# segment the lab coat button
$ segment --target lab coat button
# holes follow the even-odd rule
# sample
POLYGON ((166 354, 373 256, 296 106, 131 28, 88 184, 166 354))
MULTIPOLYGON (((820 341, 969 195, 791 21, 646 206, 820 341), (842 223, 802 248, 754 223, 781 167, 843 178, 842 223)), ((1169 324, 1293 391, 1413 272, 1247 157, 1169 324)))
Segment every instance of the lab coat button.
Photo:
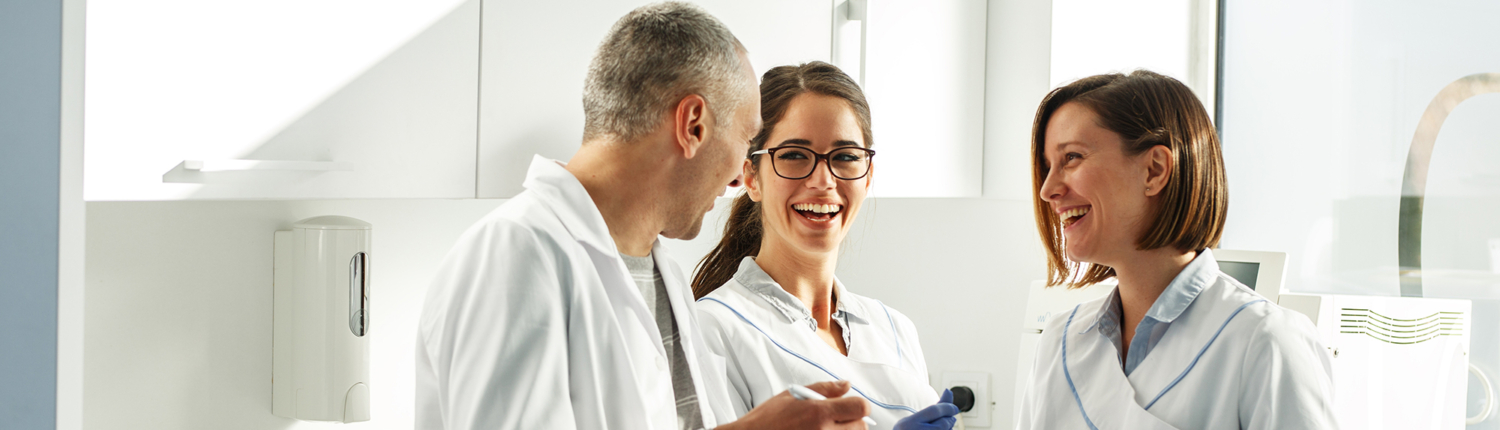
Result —
POLYGON ((660 371, 668 371, 668 364, 666 359, 658 354, 656 361, 657 366, 660 371))

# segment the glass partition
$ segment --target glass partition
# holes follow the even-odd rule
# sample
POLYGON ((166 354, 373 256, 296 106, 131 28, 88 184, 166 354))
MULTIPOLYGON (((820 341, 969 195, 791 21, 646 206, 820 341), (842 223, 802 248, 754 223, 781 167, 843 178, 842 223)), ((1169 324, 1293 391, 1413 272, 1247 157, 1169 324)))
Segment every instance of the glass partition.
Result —
MULTIPOLYGON (((1399 295, 1398 229, 1403 176, 1419 122, 1441 90, 1470 75, 1500 72, 1500 28, 1500 3, 1489 1, 1445 2, 1228 2, 1225 12, 1222 116, 1220 122, 1231 189, 1231 210, 1225 247, 1289 252, 1288 287, 1299 291, 1399 295)), ((1484 285, 1466 293, 1488 293, 1500 280, 1493 249, 1500 246, 1500 224, 1492 215, 1500 200, 1500 94, 1479 94, 1460 100, 1445 100, 1451 112, 1441 124, 1428 161, 1420 254, 1428 292, 1445 293, 1460 285, 1484 285)))
MULTIPOLYGON (((1288 252, 1286 291, 1394 296, 1419 290, 1423 296, 1474 299, 1474 324, 1470 361, 1493 376, 1500 367, 1500 221, 1494 216, 1500 208, 1500 93, 1500 3, 1480 0, 1429 2, 1371 1, 1270 1, 1226 1, 1223 11, 1221 130, 1230 186, 1230 211, 1223 247, 1288 252), (1407 226, 1402 229, 1404 198, 1407 226)), ((1484 395, 1471 380, 1470 412, 1481 409, 1484 395)), ((1500 428, 1500 421, 1492 418, 1468 428, 1500 428)))

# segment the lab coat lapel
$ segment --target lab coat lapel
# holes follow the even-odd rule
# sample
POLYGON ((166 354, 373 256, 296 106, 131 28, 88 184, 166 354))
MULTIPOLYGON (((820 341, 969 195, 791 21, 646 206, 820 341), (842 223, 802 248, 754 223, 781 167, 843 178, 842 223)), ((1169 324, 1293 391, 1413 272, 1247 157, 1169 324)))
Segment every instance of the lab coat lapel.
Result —
POLYGON ((1108 338, 1099 333, 1095 323, 1099 314, 1099 308, 1109 301, 1101 300, 1076 307, 1069 323, 1065 328, 1063 363, 1070 383, 1075 391, 1078 408, 1082 409, 1082 415, 1096 427, 1102 429, 1121 428, 1165 430, 1174 428, 1145 410, 1135 399, 1135 389, 1125 375, 1120 364, 1118 350, 1108 338))
POLYGON ((728 387, 725 377, 724 359, 700 347, 702 334, 697 322, 697 315, 694 309, 691 290, 682 271, 660 240, 653 246, 653 255, 663 277, 670 304, 679 330, 679 343, 683 349, 698 398, 705 425, 711 428, 733 418, 732 408, 726 396, 728 387))
POLYGON ((667 359, 659 330, 653 315, 647 310, 644 299, 624 263, 617 253, 603 254, 594 249, 589 249, 589 255, 599 275, 611 302, 621 307, 617 308, 617 312, 634 314, 637 325, 621 321, 622 326, 633 327, 635 331, 653 346, 660 359, 667 359))
POLYGON ((599 210, 581 183, 558 162, 539 156, 534 156, 524 186, 533 192, 551 208, 572 237, 585 248, 611 302, 617 306, 617 314, 633 314, 636 325, 620 321, 623 329, 631 331, 627 336, 649 340, 661 358, 665 358, 665 352, 654 319, 621 258, 599 210))
MULTIPOLYGON (((682 273, 659 239, 653 246, 653 257, 662 275, 671 308, 678 327, 679 335, 679 343, 683 346, 685 357, 696 357, 696 342, 698 334, 695 312, 689 306, 690 301, 687 296, 690 292, 682 277, 682 273)), ((695 360, 689 360, 692 373, 695 377, 695 383, 702 378, 697 377, 699 373, 695 360)), ((701 393, 701 383, 698 389, 701 393)))
POLYGON ((528 171, 528 176, 522 186, 532 191, 550 207, 569 233, 579 242, 589 248, 604 253, 616 253, 617 249, 599 210, 581 183, 559 162, 535 155, 528 171))

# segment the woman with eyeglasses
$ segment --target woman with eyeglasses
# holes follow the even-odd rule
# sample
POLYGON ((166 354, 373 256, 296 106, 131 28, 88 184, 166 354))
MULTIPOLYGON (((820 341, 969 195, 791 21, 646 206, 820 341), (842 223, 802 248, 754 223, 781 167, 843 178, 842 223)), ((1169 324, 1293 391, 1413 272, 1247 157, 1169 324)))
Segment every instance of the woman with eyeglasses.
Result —
POLYGON ((873 156, 869 107, 858 85, 835 66, 817 61, 801 65, 776 67, 765 73, 761 86, 763 129, 752 139, 749 157, 744 166, 745 192, 735 199, 721 242, 700 264, 692 284, 699 320, 709 347, 724 358, 736 410, 742 414, 793 385, 806 385, 822 381, 849 380, 852 394, 868 399, 875 429, 950 429, 958 408, 951 404, 951 393, 938 394, 927 384, 927 369, 913 322, 878 300, 854 294, 834 277, 839 248, 867 195, 872 178, 873 156))

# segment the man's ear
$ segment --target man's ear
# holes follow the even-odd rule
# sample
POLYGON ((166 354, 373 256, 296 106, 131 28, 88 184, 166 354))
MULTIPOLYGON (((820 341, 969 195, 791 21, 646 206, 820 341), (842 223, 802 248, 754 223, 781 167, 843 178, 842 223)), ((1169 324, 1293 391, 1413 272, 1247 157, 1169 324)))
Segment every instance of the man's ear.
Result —
POLYGON ((1171 174, 1175 168, 1175 161, 1172 150, 1165 145, 1156 145, 1149 149, 1145 155, 1145 159, 1147 174, 1144 186, 1146 197, 1155 196, 1161 193, 1169 182, 1171 174))
POLYGON ((672 126, 677 148, 685 158, 690 159, 696 156, 697 152, 702 149, 704 143, 708 138, 709 129, 707 115, 706 101, 701 95, 691 94, 681 99, 673 112, 672 126))
POLYGON ((744 183, 741 185, 746 188, 747 194, 753 201, 760 202, 762 198, 761 192, 759 189, 759 185, 757 173, 755 166, 748 157, 744 162, 742 168, 744 183))

